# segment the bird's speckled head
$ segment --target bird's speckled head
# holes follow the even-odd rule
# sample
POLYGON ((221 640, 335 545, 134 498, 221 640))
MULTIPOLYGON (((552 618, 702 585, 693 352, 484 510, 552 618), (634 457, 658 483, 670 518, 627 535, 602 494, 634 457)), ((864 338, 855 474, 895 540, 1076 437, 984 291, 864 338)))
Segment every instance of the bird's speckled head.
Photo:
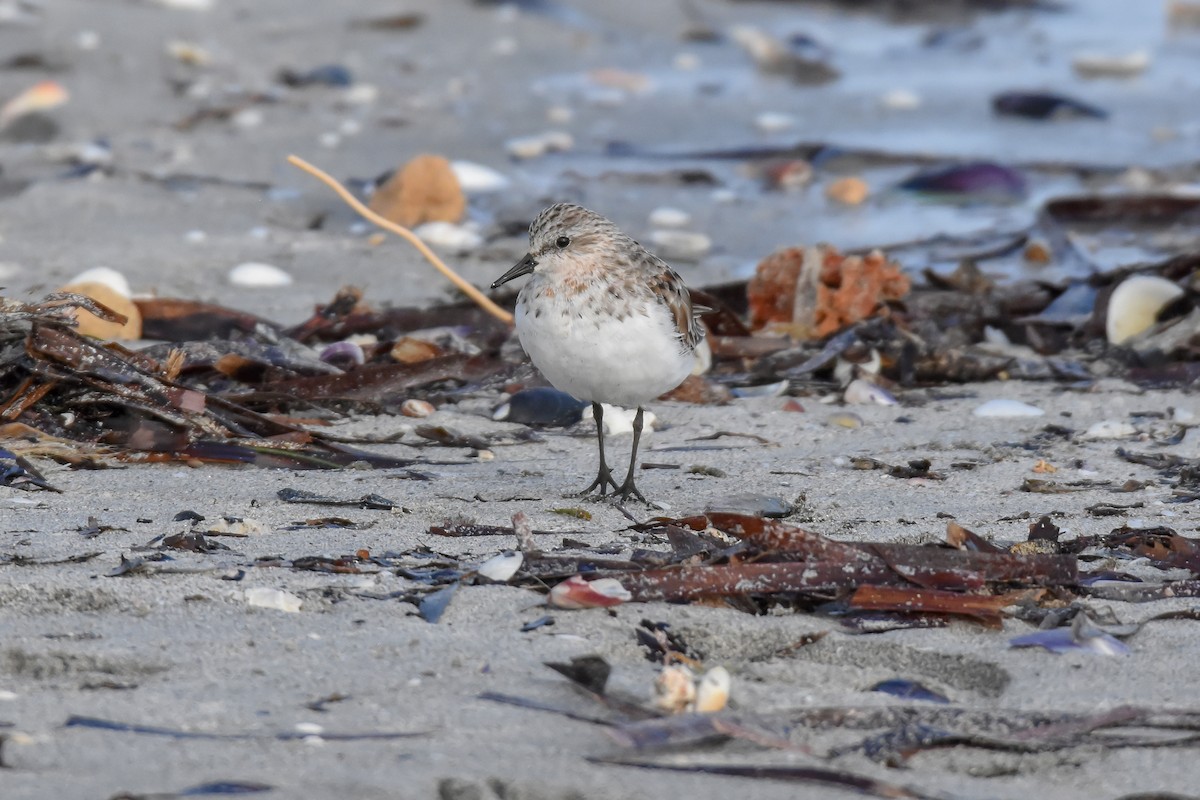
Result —
POLYGON ((531 224, 529 232, 530 246, 526 257, 491 285, 495 288, 518 277, 535 272, 542 273, 553 272, 565 268, 569 269, 587 263, 600 265, 618 260, 627 260, 629 252, 640 250, 639 246, 607 218, 575 204, 560 203, 544 209, 531 224))

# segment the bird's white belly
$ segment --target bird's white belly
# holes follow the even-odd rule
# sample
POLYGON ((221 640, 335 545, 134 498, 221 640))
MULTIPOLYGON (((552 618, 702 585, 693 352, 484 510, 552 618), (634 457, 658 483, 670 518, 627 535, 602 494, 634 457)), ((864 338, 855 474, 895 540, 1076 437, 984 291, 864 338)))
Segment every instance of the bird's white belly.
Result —
POLYGON ((553 386, 582 400, 625 406, 639 406, 678 386, 691 373, 695 355, 682 344, 665 309, 651 303, 621 319, 594 311, 586 304, 553 302, 544 305, 540 315, 531 312, 524 303, 518 303, 515 321, 521 343, 533 363, 553 386))

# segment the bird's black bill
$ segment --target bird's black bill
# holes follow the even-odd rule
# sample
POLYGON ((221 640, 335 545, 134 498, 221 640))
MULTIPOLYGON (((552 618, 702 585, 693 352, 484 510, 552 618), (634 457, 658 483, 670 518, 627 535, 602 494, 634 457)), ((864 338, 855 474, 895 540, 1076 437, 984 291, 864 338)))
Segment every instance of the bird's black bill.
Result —
POLYGON ((532 273, 537 263, 532 255, 527 254, 524 258, 491 284, 490 289, 496 289, 502 285, 522 276, 532 273))

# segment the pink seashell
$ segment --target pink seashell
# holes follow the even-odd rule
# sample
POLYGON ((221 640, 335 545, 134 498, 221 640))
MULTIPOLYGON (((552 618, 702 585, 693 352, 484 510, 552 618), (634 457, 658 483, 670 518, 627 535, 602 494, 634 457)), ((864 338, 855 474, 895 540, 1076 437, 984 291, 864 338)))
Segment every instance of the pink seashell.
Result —
POLYGON ((549 604, 564 609, 575 609, 616 606, 633 598, 618 580, 610 578, 598 579, 590 582, 577 574, 553 587, 549 596, 549 604))

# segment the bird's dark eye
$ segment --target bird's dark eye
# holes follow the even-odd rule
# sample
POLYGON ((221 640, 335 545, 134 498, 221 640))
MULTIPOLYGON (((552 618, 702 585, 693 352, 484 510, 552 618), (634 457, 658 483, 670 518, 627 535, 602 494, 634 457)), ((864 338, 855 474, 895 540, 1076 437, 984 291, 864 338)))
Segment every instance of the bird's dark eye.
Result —
POLYGON ((555 243, 558 248, 563 249, 569 246, 571 241, 569 237, 565 236, 561 236, 557 238, 555 243))

